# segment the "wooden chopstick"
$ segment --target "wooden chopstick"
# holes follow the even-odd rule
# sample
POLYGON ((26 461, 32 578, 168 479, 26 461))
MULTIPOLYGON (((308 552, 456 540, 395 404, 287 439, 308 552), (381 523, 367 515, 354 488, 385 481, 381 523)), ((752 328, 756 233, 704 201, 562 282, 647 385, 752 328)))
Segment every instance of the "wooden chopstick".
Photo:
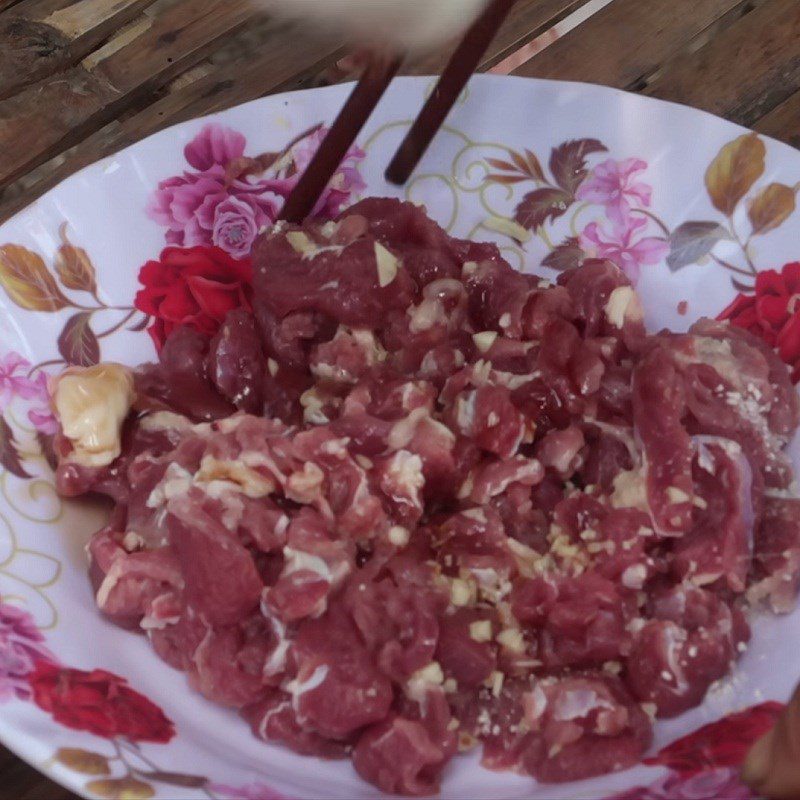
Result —
POLYGON ((405 184, 419 163, 476 69, 517 0, 493 0, 469 30, 453 55, 432 94, 406 136, 386 171, 386 180, 397 185, 405 184))
POLYGON ((404 59, 399 55, 384 56, 373 53, 363 74, 315 155, 287 200, 278 218, 296 224, 302 223, 312 212, 322 194, 399 69, 404 59))

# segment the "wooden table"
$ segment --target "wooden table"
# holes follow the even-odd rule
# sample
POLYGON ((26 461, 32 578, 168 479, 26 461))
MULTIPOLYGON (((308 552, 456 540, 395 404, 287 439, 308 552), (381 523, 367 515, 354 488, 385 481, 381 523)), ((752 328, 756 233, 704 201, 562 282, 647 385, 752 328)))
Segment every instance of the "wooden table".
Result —
MULTIPOLYGON (((299 26, 272 20, 246 0, 0 0, 0 221, 79 168, 166 126, 272 93, 349 78, 346 43, 314 36, 299 26)), ((800 0, 520 0, 484 62, 483 69, 522 75, 596 82, 696 106, 800 147, 800 0), (589 9, 595 13, 575 24, 589 9)), ((0 800, 61 800, 70 794, 44 780, 0 748, 0 800)), ((448 57, 445 52, 406 67, 412 73, 436 72, 448 57)))

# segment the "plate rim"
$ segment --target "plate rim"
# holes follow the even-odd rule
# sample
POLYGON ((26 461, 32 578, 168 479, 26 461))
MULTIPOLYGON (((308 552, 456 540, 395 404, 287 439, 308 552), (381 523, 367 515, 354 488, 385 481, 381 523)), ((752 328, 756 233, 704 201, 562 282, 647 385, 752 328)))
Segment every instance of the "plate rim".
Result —
MULTIPOLYGON (((251 108, 256 109, 266 103, 286 101, 316 93, 345 96, 356 82, 348 82, 339 84, 274 93, 216 111, 171 124, 88 164, 61 180, 37 198, 0 223, 0 234, 15 224, 22 224, 25 217, 32 214, 63 188, 84 179, 108 163, 159 137, 167 137, 203 122, 223 119, 229 113, 251 108)), ((622 98, 632 98, 643 107, 670 107, 697 118, 699 128, 704 117, 723 123, 731 132, 745 133, 754 132, 772 147, 777 147, 800 165, 800 150, 785 142, 724 118, 717 114, 682 103, 641 94, 618 88, 584 81, 574 81, 511 75, 482 73, 472 76, 470 83, 512 83, 530 88, 547 87, 622 98)), ((0 719, 0 743, 15 756, 52 782, 87 800, 91 797, 77 779, 73 781, 69 774, 62 775, 52 766, 35 758, 33 747, 42 743, 45 739, 17 728, 12 721, 0 719)), ((393 82, 400 85, 417 86, 438 79, 435 75, 400 76, 393 82)))

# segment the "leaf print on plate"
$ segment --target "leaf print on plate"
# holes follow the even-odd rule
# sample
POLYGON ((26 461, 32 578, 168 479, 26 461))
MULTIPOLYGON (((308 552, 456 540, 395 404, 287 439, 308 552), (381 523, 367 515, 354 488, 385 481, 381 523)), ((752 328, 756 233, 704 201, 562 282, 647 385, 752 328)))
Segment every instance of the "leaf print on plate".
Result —
POLYGON ((751 202, 748 209, 748 214, 752 227, 752 235, 763 235, 775 229, 781 225, 793 214, 796 208, 796 190, 783 184, 772 183, 760 192, 751 202))
POLYGON ((155 790, 150 784, 131 777, 117 779, 109 779, 92 781, 86 784, 86 789, 90 792, 108 800, 149 800, 155 796, 155 790))
POLYGON ((764 172, 765 168, 766 148, 762 140, 754 132, 742 136, 724 146, 706 172, 705 181, 708 192, 714 206, 728 217, 732 216, 738 204, 764 172))
POLYGON ((710 221, 706 222, 687 222, 682 224, 671 233, 669 238, 670 252, 666 263, 673 272, 697 262, 709 255, 713 249, 719 242, 732 239, 730 232, 718 222, 710 221))
POLYGON ((86 250, 75 246, 69 241, 67 234, 67 223, 63 223, 58 231, 62 242, 56 255, 55 268, 58 276, 63 286, 69 289, 86 292, 97 298, 96 272, 86 250))
POLYGON ((70 305, 69 301, 63 294, 40 256, 25 248, 17 245, 9 244, 0 247, 0 284, 14 303, 24 309, 33 311, 56 312, 70 305))
POLYGON ((581 245, 578 237, 570 237, 552 250, 542 261, 543 266, 559 271, 564 271, 578 268, 585 260, 586 254, 581 245))
POLYGON ((13 475, 20 478, 26 479, 31 477, 23 466, 18 447, 13 431, 4 417, 0 416, 0 464, 13 475))
MULTIPOLYGON (((611 260, 627 273, 635 284, 643 267, 659 264, 671 249, 665 238, 670 230, 650 209, 653 196, 653 187, 641 179, 649 164, 641 158, 607 159, 590 170, 587 160, 590 155, 607 152, 608 148, 598 139, 569 140, 553 148, 548 162, 555 185, 549 183, 535 154, 527 149, 524 156, 508 148, 509 160, 486 158, 485 163, 497 172, 487 172, 485 182, 507 186, 512 195, 514 186, 527 180, 535 181, 537 188, 525 194, 516 206, 513 220, 524 228, 535 232, 547 245, 550 252, 541 257, 541 265, 557 271, 574 269, 581 265, 587 256, 611 260), (568 219, 571 233, 559 245, 553 245, 545 229, 570 213, 568 219), (603 218, 588 222, 581 231, 578 222, 583 213, 596 207, 602 208, 603 218), (659 236, 653 235, 657 225, 659 236)), ((482 224, 489 230, 504 232, 489 219, 482 224)), ((519 244, 525 240, 512 236, 519 244)))
POLYGON ((67 321, 57 341, 59 352, 69 366, 89 367, 98 364, 100 359, 100 344, 91 326, 92 312, 79 312, 67 321))
POLYGON ((573 197, 580 186, 587 177, 587 157, 593 153, 607 152, 608 148, 603 143, 596 139, 581 139, 565 142, 552 150, 549 162, 549 168, 557 184, 573 197))
POLYGON ((524 197, 517 208, 515 214, 515 219, 524 229, 535 230, 549 221, 552 222, 566 213, 574 200, 572 195, 560 188, 547 187, 535 190, 524 197))
POLYGON ((108 758, 101 754, 77 748, 59 748, 51 759, 72 771, 87 775, 99 775, 103 776, 112 774, 108 758))

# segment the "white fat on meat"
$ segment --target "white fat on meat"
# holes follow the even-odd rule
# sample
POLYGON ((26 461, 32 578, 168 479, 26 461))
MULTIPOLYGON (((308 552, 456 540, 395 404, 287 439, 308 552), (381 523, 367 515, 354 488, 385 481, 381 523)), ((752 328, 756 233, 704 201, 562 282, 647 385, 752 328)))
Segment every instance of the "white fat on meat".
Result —
POLYGON ((122 426, 132 408, 135 398, 133 373, 127 368, 110 362, 87 368, 70 368, 52 381, 52 394, 54 410, 64 435, 74 449, 68 456, 69 461, 85 467, 98 468, 110 465, 121 453, 122 426))
POLYGON ((410 452, 406 450, 400 450, 392 456, 387 468, 387 474, 390 478, 394 488, 401 490, 406 496, 410 497, 415 504, 421 505, 420 491, 426 482, 423 473, 423 462, 419 455, 410 452))
POLYGON ((537 683, 531 691, 525 695, 525 701, 524 706, 526 714, 526 718, 529 723, 534 723, 534 729, 539 728, 535 724, 543 715, 547 709, 548 701, 545 693, 541 686, 537 683))
POLYGON ((271 709, 264 715, 259 724, 258 730, 258 734, 261 739, 267 741, 271 738, 267 734, 269 723, 274 716, 281 713, 291 706, 291 701, 287 699, 279 703, 276 707, 271 709))
POLYGON ((588 689, 578 689, 565 691, 559 694, 554 704, 553 713, 553 718, 558 721, 570 721, 587 717, 591 712, 598 709, 607 710, 613 710, 615 705, 599 695, 595 691, 588 689))
POLYGON ((173 462, 168 465, 163 478, 154 488, 148 497, 146 504, 148 508, 155 509, 165 505, 169 500, 186 494, 193 485, 193 475, 178 464, 173 462))
POLYGON ((407 682, 405 689, 405 695, 419 704, 424 715, 427 705, 427 697, 429 692, 440 688, 444 682, 444 674, 439 663, 434 660, 427 665, 416 672, 411 676, 407 682))
POLYGON ((456 421, 462 433, 468 435, 472 432, 475 422, 477 393, 473 391, 459 396, 456 403, 456 421))
POLYGON ((623 471, 616 476, 613 483, 614 491, 610 498, 612 507, 617 508, 635 508, 649 513, 649 507, 643 470, 635 469, 628 471, 623 471))
POLYGON ((320 557, 304 551, 298 550, 287 546, 283 548, 283 554, 285 558, 285 563, 282 574, 286 576, 301 571, 306 571, 311 572, 319 576, 322 580, 331 584, 334 582, 334 576, 329 566, 325 560, 320 557))
POLYGON ((447 318, 443 304, 437 298, 428 298, 423 300, 418 306, 410 306, 407 312, 409 318, 409 330, 412 334, 416 334, 429 330, 438 324, 447 324, 447 318))
POLYGON ((197 484, 209 484, 205 491, 212 496, 211 484, 222 483, 223 487, 240 492, 249 498, 256 499, 265 497, 273 493, 276 488, 274 481, 269 477, 253 469, 241 459, 235 460, 223 460, 207 455, 202 460, 199 469, 194 478, 197 484))
POLYGON ((622 574, 621 579, 622 585, 629 589, 638 590, 642 588, 647 578, 647 569, 645 565, 641 564, 636 564, 626 568, 622 574))
POLYGON ((663 676, 666 680, 669 674, 669 684, 677 694, 684 694, 690 687, 680 662, 680 653, 686 641, 687 636, 685 631, 674 623, 668 623, 663 629, 663 654, 668 668, 663 676))
POLYGON ((455 443, 455 436, 451 430, 441 423, 431 417, 428 408, 416 408, 407 417, 395 423, 388 437, 389 449, 394 451, 403 449, 411 442, 415 435, 419 426, 424 423, 430 430, 430 435, 440 438, 443 446, 451 450, 455 443))
POLYGON ((302 471, 297 471, 291 474, 286 483, 286 496, 290 499, 303 504, 311 504, 320 499, 322 486, 324 479, 324 474, 320 467, 312 462, 306 462, 302 471))
POLYGON ((267 590, 265 588, 260 606, 262 614, 270 624, 277 641, 276 646, 264 664, 262 673, 266 679, 279 675, 285 671, 291 642, 287 635, 287 629, 283 622, 276 617, 269 609, 265 601, 267 590))
POLYGON ((291 695, 293 708, 297 713, 301 696, 315 690, 321 686, 325 681, 330 671, 330 666, 323 664, 316 667, 310 676, 303 681, 295 679, 287 683, 283 689, 291 695))
POLYGON ((320 425, 328 424, 330 420, 323 411, 323 409, 327 402, 326 398, 321 396, 317 387, 311 387, 302 394, 300 398, 300 403, 304 410, 303 415, 304 421, 309 424, 320 425))
POLYGON ((139 420, 139 429, 148 432, 169 432, 186 433, 191 432, 194 428, 193 423, 186 417, 176 413, 168 411, 159 411, 146 415, 139 420))

